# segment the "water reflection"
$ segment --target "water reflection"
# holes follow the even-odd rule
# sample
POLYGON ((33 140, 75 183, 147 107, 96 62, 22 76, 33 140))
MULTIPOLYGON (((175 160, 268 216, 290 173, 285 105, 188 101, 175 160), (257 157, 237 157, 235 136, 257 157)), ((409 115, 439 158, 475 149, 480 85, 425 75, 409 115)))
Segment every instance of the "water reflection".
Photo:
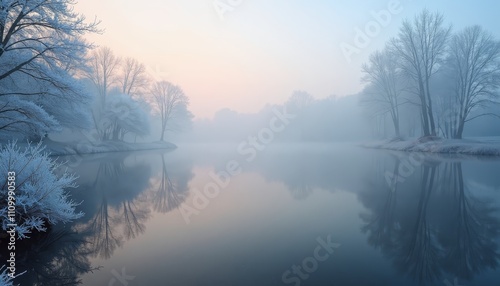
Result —
POLYGON ((498 189, 498 175, 484 176, 494 168, 489 166, 493 163, 498 169, 498 161, 490 158, 460 158, 442 155, 423 155, 423 162, 417 162, 407 154, 366 151, 358 151, 357 155, 350 152, 310 152, 307 157, 299 153, 284 153, 268 154, 258 161, 255 168, 265 170, 261 173, 270 181, 282 181, 288 188, 292 197, 299 200, 307 198, 316 190, 321 189, 332 191, 346 190, 357 194, 359 200, 366 209, 360 216, 363 222, 361 230, 367 237, 368 244, 381 251, 399 273, 406 275, 419 284, 432 284, 441 285, 444 280, 456 277, 463 280, 473 281, 475 277, 490 270, 498 270, 499 259, 500 218, 498 197, 491 197, 483 191, 498 189), (475 166, 465 172, 462 163, 475 166), (474 189, 478 185, 482 185, 482 190, 474 189))
MULTIPOLYGON (((151 274, 144 283, 153 285, 167 277, 199 271, 199 279, 217 280, 221 274, 206 270, 234 266, 226 285, 233 285, 240 280, 255 285, 266 285, 267 279, 279 279, 281 266, 288 267, 299 259, 289 255, 295 253, 310 253, 310 241, 296 226, 298 219, 311 235, 345 232, 346 225, 332 224, 333 220, 349 221, 357 226, 346 241, 339 241, 346 249, 351 241, 356 243, 355 248, 366 247, 379 251, 383 255, 369 262, 376 264, 391 263, 391 270, 382 274, 385 278, 379 285, 406 284, 443 285, 442 280, 456 278, 472 282, 489 270, 498 271, 500 226, 499 197, 493 194, 500 184, 498 176, 486 173, 498 167, 500 163, 431 156, 407 170, 408 154, 337 148, 306 150, 266 150, 253 162, 242 166, 243 174, 235 178, 207 210, 205 223, 178 226, 162 233, 161 237, 148 238, 147 242, 168 241, 181 250, 155 248, 159 260, 150 262, 151 274), (315 199, 320 193, 323 200, 346 198, 337 195, 340 191, 354 194, 361 208, 343 209, 345 217, 315 215, 330 213, 332 206, 315 199), (252 184, 254 177, 270 184, 259 185, 263 190, 254 190, 252 184), (284 211, 295 207, 310 211, 299 214, 284 211), (270 182, 279 182, 288 193, 276 194, 280 188, 270 182), (236 238, 241 233, 246 246, 242 248, 236 238), (242 209, 249 212, 248 217, 239 217, 237 212, 242 209), (262 222, 262 213, 277 214, 262 222), (156 266, 165 263, 172 267, 154 270, 156 266), (268 255, 275 250, 283 250, 283 255, 268 255), (160 253, 174 255, 168 262, 160 253), (237 182, 245 176, 252 179, 245 183, 237 182), (263 253, 258 252, 265 244, 268 250, 263 253), (215 212, 227 218, 209 216, 215 212), (251 225, 251 230, 245 230, 244 222, 251 225), (295 216, 294 220, 286 221, 288 216, 295 216), (216 229, 215 234, 206 229, 216 229), (233 192, 225 198, 225 192, 233 192)), ((148 221, 156 221, 155 227, 163 229, 167 213, 172 214, 184 203, 192 203, 188 186, 206 183, 194 180, 193 167, 198 155, 189 151, 168 153, 155 152, 123 153, 101 156, 90 156, 73 170, 79 174, 78 188, 72 192, 72 199, 82 202, 80 209, 86 215, 70 226, 52 230, 31 240, 28 248, 20 254, 21 267, 30 271, 15 281, 24 285, 69 285, 78 283, 83 274, 93 270, 97 277, 101 272, 93 261, 113 260, 118 250, 130 247, 130 240, 140 240, 153 230, 148 221), (151 220, 160 215, 162 220, 151 220)), ((349 257, 343 257, 339 255, 321 264, 324 269, 332 266, 331 271, 310 275, 317 283, 333 282, 337 285, 352 285, 356 279, 347 281, 345 277, 362 277, 364 269, 353 269, 340 280, 334 274, 339 265, 368 260, 364 253, 349 253, 349 257)), ((221 169, 227 161, 223 156, 197 164, 198 170, 221 169)), ((189 284, 184 276, 175 276, 177 285, 189 284)), ((122 258, 135 259, 120 252, 122 258)), ((142 272, 136 268, 134 275, 142 272)), ((207 174, 196 174, 203 178, 207 174)))
MULTIPOLYGON (((498 248, 498 236, 500 228, 500 222, 496 208, 491 201, 480 199, 469 186, 460 161, 447 161, 425 160, 422 166, 417 166, 414 174, 401 182, 394 178, 389 185, 383 178, 386 169, 380 168, 377 177, 373 179, 361 198, 368 211, 361 216, 364 222, 362 229, 368 236, 368 243, 379 250, 392 261, 395 268, 421 283, 429 283, 435 281, 441 281, 446 277, 456 277, 468 280, 488 269, 497 269, 499 257, 498 248)), ((396 157, 393 172, 398 177, 402 159, 396 157)))
MULTIPOLYGON (((166 213, 178 208, 186 199, 188 191, 188 183, 189 179, 183 174, 176 174, 175 166, 168 166, 163 154, 161 157, 161 171, 159 176, 157 176, 152 184, 152 201, 154 210, 160 213, 166 213)), ((185 172, 190 176, 191 172, 185 172)))
MULTIPOLYGON (((146 231, 145 224, 153 211, 164 213, 174 210, 182 203, 188 191, 188 183, 192 176, 189 160, 184 160, 180 163, 166 154, 159 152, 151 153, 123 153, 89 156, 71 170, 79 175, 77 182, 79 187, 72 191, 72 199, 82 202, 78 209, 86 214, 71 226, 65 226, 61 228, 50 228, 47 233, 38 233, 17 250, 18 262, 17 267, 21 270, 29 271, 15 280, 22 285, 79 285, 82 274, 99 270, 97 266, 91 265, 90 258, 110 259, 118 248, 123 247, 126 241, 138 237, 146 231)), ((3 246, 0 258, 5 255, 3 246)))
POLYGON ((154 153, 148 156, 139 154, 115 154, 111 156, 106 156, 103 160, 91 161, 88 166, 81 166, 86 170, 98 170, 94 175, 82 180, 80 193, 84 193, 83 202, 91 201, 92 205, 87 205, 84 210, 87 214, 85 220, 78 223, 75 227, 79 232, 89 232, 93 234, 89 241, 92 255, 105 259, 110 258, 118 247, 122 247, 125 241, 135 238, 145 232, 145 223, 150 217, 152 211, 164 213, 174 210, 182 203, 188 191, 188 183, 191 177, 190 166, 185 166, 187 162, 176 166, 173 161, 165 158, 170 154, 154 153), (90 199, 91 195, 99 200, 90 199))
POLYGON ((448 173, 444 172, 442 185, 450 185, 451 197, 448 209, 449 215, 443 223, 439 238, 440 242, 448 246, 445 256, 443 258, 443 267, 447 270, 454 273, 458 277, 470 279, 475 275, 488 268, 497 269, 499 261, 498 241, 495 240, 500 232, 500 222, 497 211, 498 207, 494 205, 494 202, 479 198, 473 195, 475 191, 469 187, 469 184, 465 183, 461 163, 447 164, 448 173))
MULTIPOLYGON (((151 175, 151 166, 144 163, 125 164, 126 154, 115 154, 105 159, 92 162, 84 168, 91 170, 97 170, 94 175, 84 179, 80 184, 79 192, 94 195, 96 199, 92 200, 93 206, 84 205, 84 210, 86 214, 86 220, 78 223, 74 228, 80 232, 92 233, 88 241, 91 254, 106 259, 110 258, 117 247, 121 247, 125 240, 131 239, 144 232, 144 222, 148 219, 150 211, 143 191, 148 188, 151 175)), ((88 201, 88 195, 83 198, 84 203, 88 201)))
POLYGON ((81 235, 73 231, 68 227, 51 228, 47 233, 37 234, 33 234, 28 244, 26 241, 18 241, 16 245, 16 266, 18 273, 27 270, 27 274, 22 275, 15 280, 20 285, 78 285, 81 281, 81 275, 90 271, 98 270, 91 266, 88 249, 85 246, 85 241, 81 235))

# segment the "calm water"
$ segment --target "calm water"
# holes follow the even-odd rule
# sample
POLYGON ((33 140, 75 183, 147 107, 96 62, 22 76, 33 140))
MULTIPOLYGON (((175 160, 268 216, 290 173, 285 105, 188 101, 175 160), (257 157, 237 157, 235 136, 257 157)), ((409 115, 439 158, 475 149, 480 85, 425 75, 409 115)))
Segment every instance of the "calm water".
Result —
POLYGON ((458 158, 438 156, 413 156, 403 153, 363 149, 341 145, 270 146, 252 159, 249 154, 239 155, 235 146, 199 146, 184 146, 167 153, 156 151, 64 158, 70 162, 70 169, 79 175, 78 188, 71 191, 73 200, 82 202, 79 208, 86 216, 72 224, 54 228, 49 235, 36 239, 17 266, 31 271, 15 281, 23 285, 63 285, 80 280, 83 285, 183 285, 444 285, 500 285, 500 173, 500 160, 484 158, 458 158), (237 175, 217 177, 214 173, 241 171, 237 175))

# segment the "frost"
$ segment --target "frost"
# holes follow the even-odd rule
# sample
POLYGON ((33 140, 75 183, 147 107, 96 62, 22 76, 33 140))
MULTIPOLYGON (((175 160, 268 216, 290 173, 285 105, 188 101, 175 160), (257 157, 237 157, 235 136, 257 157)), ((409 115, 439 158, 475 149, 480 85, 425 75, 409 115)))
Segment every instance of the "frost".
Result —
POLYGON ((479 138, 475 140, 469 139, 445 139, 433 136, 424 136, 424 137, 409 139, 405 140, 401 138, 395 138, 378 142, 362 144, 362 146, 368 148, 385 149, 398 151, 413 152, 439 153, 450 154, 476 155, 495 156, 500 156, 500 146, 498 140, 486 140, 479 138))
POLYGON ((114 95, 111 95, 106 103, 106 106, 101 119, 100 126, 106 134, 106 139, 119 140, 123 140, 124 134, 131 133, 140 136, 144 136, 149 134, 150 128, 148 114, 140 107, 139 103, 134 100, 129 96, 125 94, 118 94, 114 95))
MULTIPOLYGON (((0 152, 0 185, 3 190, 7 190, 7 176, 8 172, 16 172, 15 176, 16 188, 15 192, 16 204, 16 217, 17 231, 19 239, 27 238, 30 233, 34 230, 41 231, 45 231, 48 226, 61 222, 65 223, 81 217, 84 213, 75 213, 75 208, 78 204, 69 199, 69 195, 65 191, 66 188, 76 187, 74 183, 75 176, 65 171, 60 175, 56 175, 56 170, 61 166, 50 158, 48 153, 46 153, 40 143, 34 146, 29 145, 23 150, 16 146, 16 143, 8 143, 0 152)), ((1 226, 3 230, 7 230, 8 218, 7 199, 7 191, 0 192, 0 218, 2 218, 1 226)))
POLYGON ((5 266, 4 264, 1 268, 0 266, 0 271, 3 271, 1 272, 0 273, 0 286, 13 286, 13 284, 12 279, 8 276, 7 271, 5 268, 5 266))
MULTIPOLYGON (((11 278, 8 274, 7 269, 5 265, 4 265, 0 267, 0 286, 14 286, 13 282, 13 278, 11 278)), ((17 277, 27 272, 25 271, 23 272, 18 274, 13 277, 17 277)))
POLYGON ((87 24, 83 16, 73 12, 74 1, 70 0, 8 0, 0 0, 0 7, 0 41, 2 45, 0 49, 0 112, 0 129, 5 137, 17 133, 17 138, 32 134, 39 138, 49 131, 59 131, 62 127, 75 128, 91 128, 90 111, 88 107, 92 100, 91 95, 82 86, 81 81, 76 78, 76 74, 86 67, 85 54, 92 45, 86 42, 82 36, 89 32, 96 32, 96 22, 87 24))

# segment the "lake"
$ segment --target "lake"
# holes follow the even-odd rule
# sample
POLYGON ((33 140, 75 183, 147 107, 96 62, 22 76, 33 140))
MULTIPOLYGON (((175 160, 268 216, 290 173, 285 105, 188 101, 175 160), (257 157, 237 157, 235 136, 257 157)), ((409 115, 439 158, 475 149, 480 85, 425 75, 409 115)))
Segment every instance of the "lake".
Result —
POLYGON ((238 154, 237 144, 221 145, 186 145, 172 151, 155 151, 90 155, 81 157, 61 157, 78 176, 77 188, 70 190, 71 198, 81 203, 78 209, 86 214, 72 224, 53 227, 49 233, 33 240, 29 250, 19 258, 18 268, 30 271, 16 280, 22 285, 67 285, 79 281, 84 285, 219 285, 440 285, 444 286, 499 285, 500 235, 500 158, 413 154, 365 149, 344 144, 271 145, 252 154, 238 154))

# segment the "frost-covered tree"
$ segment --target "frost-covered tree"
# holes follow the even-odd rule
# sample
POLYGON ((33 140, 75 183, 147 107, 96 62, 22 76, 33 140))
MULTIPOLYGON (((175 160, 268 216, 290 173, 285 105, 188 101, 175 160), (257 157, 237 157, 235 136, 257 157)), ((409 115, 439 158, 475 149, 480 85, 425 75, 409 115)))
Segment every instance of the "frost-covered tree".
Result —
POLYGON ((86 71, 87 78, 91 80, 96 91, 95 102, 94 100, 95 105, 92 111, 92 117, 94 124, 95 131, 99 140, 105 140, 110 139, 112 124, 110 121, 105 119, 105 114, 107 107, 106 98, 112 87, 117 81, 117 74, 120 62, 120 58, 115 55, 109 47, 101 47, 92 51, 89 56, 89 67, 86 71))
POLYGON ((473 116, 473 111, 487 106, 493 102, 497 101, 500 84, 500 42, 496 41, 491 33, 489 33, 479 26, 473 26, 466 28, 453 36, 450 42, 450 49, 447 66, 450 72, 452 85, 450 92, 452 95, 452 101, 449 108, 454 107, 453 111, 449 112, 447 120, 451 126, 454 138, 461 139, 466 122, 474 119, 480 116, 489 115, 483 111, 473 116))
POLYGON ((42 137, 49 132, 59 130, 60 126, 57 120, 41 107, 33 102, 28 100, 24 100, 16 96, 10 96, 0 99, 0 140, 6 141, 6 140, 17 137, 42 137))
POLYGON ((86 127, 90 123, 90 119, 84 107, 90 102, 90 95, 82 89, 75 77, 75 68, 84 66, 84 57, 90 45, 81 38, 88 32, 96 32, 96 22, 87 23, 82 15, 73 12, 74 0, 0 0, 0 106, 4 116, 0 118, 7 131, 30 132, 34 130, 39 133, 55 130, 54 122, 63 127, 86 127), (12 110, 13 104, 21 102, 16 110, 12 110), (78 116, 78 120, 73 119, 78 116))
POLYGON ((0 192, 0 217, 2 230, 8 230, 8 192, 2 190, 7 190, 9 172, 15 172, 15 217, 17 234, 20 239, 26 238, 33 230, 46 231, 48 226, 61 222, 65 223, 81 217, 84 214, 75 212, 76 203, 71 200, 65 189, 75 187, 74 183, 75 177, 67 172, 58 175, 57 170, 61 165, 50 158, 48 153, 44 153, 41 144, 30 146, 22 150, 13 143, 8 143, 0 152, 0 185, 2 192, 0 192))
POLYGON ((444 25, 444 19, 442 14, 429 12, 427 9, 422 12, 411 22, 405 20, 399 32, 398 37, 392 40, 390 46, 395 56, 399 58, 401 62, 401 67, 407 76, 412 79, 412 86, 413 92, 418 98, 421 110, 421 115, 423 135, 436 135, 436 127, 430 83, 433 76, 439 69, 444 59, 451 27, 444 25))
POLYGON ((102 115, 101 122, 101 126, 105 141, 106 140, 123 140, 125 135, 129 133, 139 136, 144 136, 149 134, 150 130, 149 118, 146 112, 136 100, 132 99, 129 95, 119 93, 117 94, 111 94, 108 98, 105 109, 102 115))
POLYGON ((395 134, 398 138, 400 135, 400 112, 401 98, 404 89, 403 78, 402 74, 394 55, 388 49, 374 52, 370 57, 368 63, 363 65, 362 70, 364 74, 363 81, 371 85, 363 91, 363 102, 369 105, 373 108, 377 109, 377 113, 385 114, 388 113, 394 126, 395 134))
POLYGON ((151 99, 151 104, 153 107, 153 112, 159 114, 161 121, 161 132, 160 141, 163 141, 165 133, 173 120, 175 118, 184 113, 179 111, 186 110, 189 103, 189 99, 184 93, 180 87, 166 81, 156 82, 151 91, 152 98, 151 99))
POLYGON ((143 136, 149 134, 149 120, 145 112, 135 99, 139 100, 139 95, 143 93, 148 82, 144 65, 136 60, 131 58, 122 59, 114 54, 114 53, 109 47, 101 47, 91 52, 89 60, 90 62, 90 68, 87 72, 87 77, 92 81, 94 86, 97 91, 96 104, 93 111, 93 118, 98 135, 100 140, 123 140, 125 134, 132 133, 139 136, 143 136))

